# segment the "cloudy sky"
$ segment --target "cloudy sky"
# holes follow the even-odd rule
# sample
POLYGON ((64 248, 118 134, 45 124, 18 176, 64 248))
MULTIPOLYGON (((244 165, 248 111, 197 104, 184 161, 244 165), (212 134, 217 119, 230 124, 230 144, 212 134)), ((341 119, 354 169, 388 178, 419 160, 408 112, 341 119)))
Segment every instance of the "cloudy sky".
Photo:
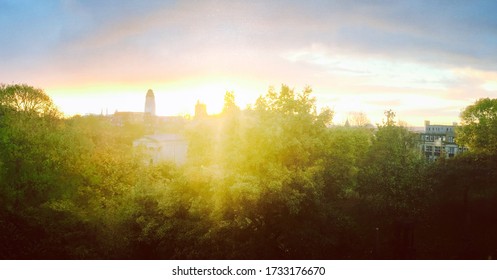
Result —
POLYGON ((351 112, 365 112, 373 123, 381 122, 384 110, 393 109, 400 119, 413 126, 421 126, 426 118, 435 123, 450 123, 457 120, 461 109, 484 96, 497 99, 497 1, 231 1, 53 0, 0 0, 0 83, 26 83, 44 89, 67 115, 110 111, 143 111, 146 90, 153 89, 156 95, 158 113, 164 115, 192 114, 196 99, 206 102, 209 112, 215 113, 221 109, 225 90, 233 90, 240 106, 252 103, 271 86, 278 88, 285 83, 299 92, 306 84, 313 88, 319 107, 328 106, 336 111, 335 123, 343 122, 351 112))

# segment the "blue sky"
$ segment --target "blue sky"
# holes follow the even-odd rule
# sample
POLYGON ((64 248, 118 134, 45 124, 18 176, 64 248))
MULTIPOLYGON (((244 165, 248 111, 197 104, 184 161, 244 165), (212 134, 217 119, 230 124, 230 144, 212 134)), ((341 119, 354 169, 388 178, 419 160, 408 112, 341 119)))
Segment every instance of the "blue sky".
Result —
POLYGON ((76 113, 99 112, 103 109, 141 111, 147 89, 152 88, 156 92, 159 114, 190 114, 197 99, 204 101, 211 112, 219 111, 225 90, 233 90, 241 106, 253 102, 271 86, 287 84, 299 91, 306 85, 311 85, 318 100, 318 106, 328 106, 336 111, 335 123, 343 122, 351 112, 365 112, 373 123, 380 122, 384 110, 393 109, 400 119, 417 126, 422 125, 424 119, 446 123, 457 121, 460 110, 481 97, 497 98, 497 3, 493 1, 96 1, 61 0, 57 1, 26 1, 0 0, 0 83, 26 83, 43 88, 68 115, 76 113))

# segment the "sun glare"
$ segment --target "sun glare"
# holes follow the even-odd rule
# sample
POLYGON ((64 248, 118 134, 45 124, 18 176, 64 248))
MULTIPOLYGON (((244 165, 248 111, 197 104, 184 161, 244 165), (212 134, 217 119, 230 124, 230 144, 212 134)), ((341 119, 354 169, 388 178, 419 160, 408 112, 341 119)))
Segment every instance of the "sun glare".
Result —
MULTIPOLYGON (((47 92, 53 99, 55 103, 66 116, 93 114, 112 114, 117 111, 143 112, 145 103, 145 94, 150 88, 155 92, 157 116, 193 116, 197 101, 206 104, 208 114, 219 114, 222 110, 226 91, 234 91, 237 105, 241 108, 245 108, 248 104, 254 104, 258 96, 265 94, 271 85, 263 82, 223 75, 204 76, 165 82, 144 82, 137 84, 120 84, 98 85, 74 88, 48 88, 47 92)), ((421 125, 427 117, 437 122, 436 116, 423 116, 415 114, 416 108, 423 107, 432 111, 449 110, 465 106, 455 101, 448 101, 438 96, 420 92, 400 95, 396 95, 389 92, 381 93, 355 94, 339 93, 335 92, 333 99, 325 98, 317 102, 318 109, 324 106, 328 106, 336 112, 332 123, 339 125, 345 123, 350 114, 360 112, 367 115, 372 124, 381 123, 384 111, 391 109, 396 112, 399 119, 411 125, 421 125)), ((319 97, 329 96, 330 94, 327 89, 319 88, 314 90, 314 94, 319 97)), ((492 89, 493 84, 487 86, 492 89)), ((294 90, 301 91, 300 87, 294 90)))
POLYGON ((93 114, 112 114, 117 111, 123 111, 140 112, 144 110, 145 96, 148 89, 152 89, 155 93, 157 114, 162 116, 173 115, 193 115, 196 102, 199 101, 207 105, 207 113, 216 114, 221 112, 223 106, 225 93, 232 90, 235 94, 237 104, 242 108, 256 101, 256 97, 267 92, 267 86, 263 84, 244 79, 222 76, 211 77, 193 78, 164 83, 149 83, 128 85, 124 84, 110 85, 101 85, 73 88, 50 88, 46 90, 60 110, 67 116, 93 114))

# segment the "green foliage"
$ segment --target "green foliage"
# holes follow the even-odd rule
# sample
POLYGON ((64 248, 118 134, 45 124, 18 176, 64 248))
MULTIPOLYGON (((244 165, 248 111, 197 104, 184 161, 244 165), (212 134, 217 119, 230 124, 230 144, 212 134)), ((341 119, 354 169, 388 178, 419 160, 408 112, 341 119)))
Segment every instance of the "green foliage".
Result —
POLYGON ((234 92, 227 91, 225 94, 224 98, 224 102, 223 111, 222 109, 223 114, 234 114, 239 112, 240 110, 240 108, 236 105, 235 101, 235 97, 234 92))
POLYGON ((451 160, 438 162, 429 173, 429 178, 433 179, 433 196, 431 200, 430 213, 427 223, 430 227, 430 234, 422 236, 426 244, 431 244, 430 248, 419 248, 424 250, 423 258, 476 259, 487 258, 496 254, 497 243, 494 237, 497 233, 497 227, 495 223, 497 208, 497 157, 493 155, 474 153, 466 153, 451 160))
POLYGON ((467 146, 474 152, 493 153, 497 153, 497 99, 483 98, 485 99, 480 99, 473 104, 465 108, 461 115, 462 126, 458 127, 457 134, 457 142, 461 145, 467 146))
POLYGON ((60 120, 56 118, 53 104, 43 92, 24 85, 2 86, 0 100, 2 115, 0 119, 0 161, 4 165, 0 174, 0 185, 3 190, 0 195, 2 206, 11 211, 23 209, 26 205, 39 204, 46 200, 51 195, 60 194, 66 191, 61 183, 65 182, 70 171, 66 167, 66 163, 71 160, 67 151, 68 145, 66 141, 70 136, 63 133, 64 125, 60 120), (38 107, 37 101, 45 103, 38 107), (52 182, 59 183, 53 186, 52 182))
MULTIPOLYGON (((209 235, 209 239, 220 255, 235 257, 252 258, 256 256, 271 258, 297 256, 299 251, 296 247, 295 238, 305 238, 310 242, 316 243, 318 239, 308 239, 312 237, 303 233, 309 230, 303 226, 294 227, 300 223, 307 224, 311 216, 320 211, 323 196, 325 171, 324 167, 327 130, 326 124, 331 120, 332 114, 328 109, 318 115, 315 106, 315 100, 310 97, 311 90, 307 87, 302 93, 297 94, 287 86, 283 86, 278 94, 272 88, 267 95, 259 97, 255 110, 240 111, 236 109, 225 109, 219 117, 204 125, 208 128, 218 124, 217 131, 205 129, 199 132, 200 125, 196 127, 198 135, 202 134, 202 140, 192 138, 191 143, 197 141, 208 141, 203 145, 198 145, 213 151, 200 167, 213 176, 211 188, 214 209, 210 217, 215 221, 215 225, 209 235), (230 244, 222 247, 221 241, 230 244)), ((225 98, 225 108, 238 108, 234 102, 234 96, 229 92, 225 98)), ((318 221, 326 224, 326 215, 319 214, 315 216, 318 221)), ((320 235, 322 239, 328 237, 320 235)))
MULTIPOLYGON (((10 85, 0 87, 0 258, 115 259, 346 259, 369 258, 486 258, 497 245, 492 237, 496 234, 495 220, 497 161, 492 153, 473 153, 432 164, 425 162, 417 147, 417 136, 395 123, 395 112, 385 111, 386 120, 376 131, 365 126, 366 118, 362 115, 359 127, 329 127, 334 112, 326 108, 319 113, 309 87, 298 93, 284 84, 278 92, 273 89, 257 99, 254 109, 239 110, 232 92, 226 92, 223 112, 216 116, 207 116, 190 121, 183 127, 166 128, 176 132, 183 130, 189 142, 188 161, 182 166, 166 163, 149 164, 132 145, 132 141, 146 133, 147 125, 127 123, 116 127, 108 117, 74 117, 62 120, 43 91, 24 85, 10 85), (416 246, 409 241, 415 232, 419 237, 416 246)), ((462 140, 477 151, 493 151, 493 144, 479 138, 481 133, 492 133, 491 106, 486 106, 488 113, 469 118, 462 130, 462 140)))
POLYGON ((215 132, 216 128, 211 125, 208 120, 201 119, 192 124, 186 129, 185 134, 188 141, 188 155, 187 157, 190 164, 197 166, 205 166, 209 165, 213 163, 214 151, 215 139, 216 135, 215 132))
POLYGON ((16 84, 10 85, 0 84, 0 107, 2 111, 6 110, 10 110, 18 112, 23 112, 30 115, 45 116, 55 117, 60 115, 51 99, 43 90, 24 84, 16 84))
POLYGON ((383 121, 383 125, 389 127, 395 126, 395 118, 396 114, 391 109, 389 110, 384 112, 384 114, 386 118, 387 119, 383 121))
MULTIPOLYGON (((363 159, 361 171, 359 177, 361 187, 360 192, 364 197, 374 205, 381 214, 388 214, 400 218, 407 218, 411 219, 419 216, 424 200, 429 194, 429 189, 425 188, 425 181, 423 177, 425 164, 417 147, 417 136, 403 127, 395 126, 392 118, 388 117, 384 126, 379 126, 371 147, 363 159)), ((394 116, 393 112, 387 112, 389 116, 394 116)))
POLYGON ((325 149, 325 159, 324 164, 327 171, 325 176, 327 184, 327 194, 331 198, 338 196, 351 198, 357 196, 358 180, 357 180, 360 169, 360 165, 366 156, 371 146, 373 134, 372 130, 361 128, 334 128, 328 132, 325 149))

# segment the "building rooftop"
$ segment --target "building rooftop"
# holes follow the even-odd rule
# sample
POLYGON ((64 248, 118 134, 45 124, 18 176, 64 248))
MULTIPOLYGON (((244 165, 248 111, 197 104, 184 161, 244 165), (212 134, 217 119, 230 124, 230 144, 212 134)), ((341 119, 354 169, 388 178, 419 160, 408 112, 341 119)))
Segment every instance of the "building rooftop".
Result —
POLYGON ((178 141, 184 141, 185 139, 182 135, 178 134, 154 134, 152 135, 146 135, 141 139, 146 139, 155 142, 159 142, 178 141))

